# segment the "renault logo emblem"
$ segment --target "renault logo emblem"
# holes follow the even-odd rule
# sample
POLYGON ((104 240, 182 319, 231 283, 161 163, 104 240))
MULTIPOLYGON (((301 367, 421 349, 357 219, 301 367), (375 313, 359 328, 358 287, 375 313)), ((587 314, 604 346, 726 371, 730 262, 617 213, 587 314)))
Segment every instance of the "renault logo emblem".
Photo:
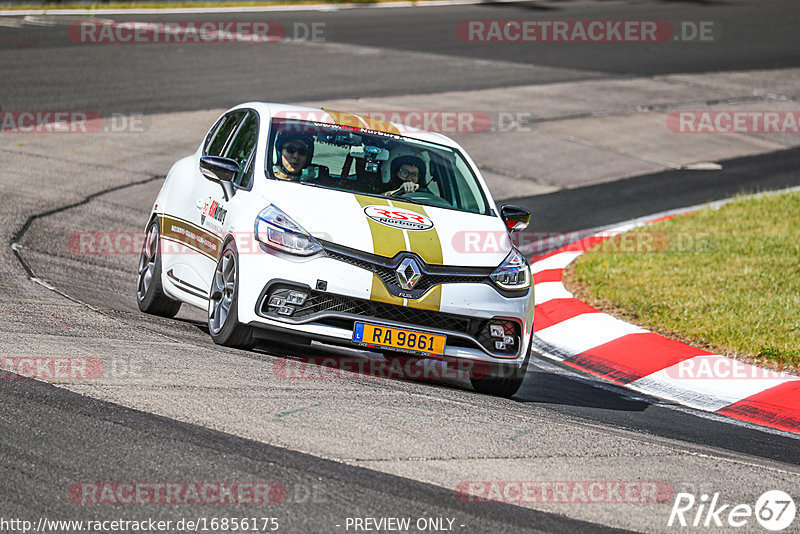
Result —
POLYGON ((411 290, 419 280, 421 277, 421 272, 415 259, 410 257, 404 259, 396 269, 395 271, 398 284, 403 290, 411 290))

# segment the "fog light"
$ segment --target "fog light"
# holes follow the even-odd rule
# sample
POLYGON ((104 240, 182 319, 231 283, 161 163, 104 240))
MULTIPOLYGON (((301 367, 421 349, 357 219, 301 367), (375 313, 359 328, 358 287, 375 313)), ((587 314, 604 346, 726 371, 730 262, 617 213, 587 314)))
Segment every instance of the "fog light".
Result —
POLYGON ((496 324, 491 324, 490 327, 490 335, 493 337, 503 338, 505 335, 504 327, 502 325, 496 324))
POLYGON ((281 315, 290 316, 294 313, 295 309, 293 306, 283 306, 283 307, 278 308, 277 313, 281 315))
POLYGON ((505 344, 509 344, 509 345, 514 343, 514 337, 512 336, 503 336, 503 341, 505 344))
POLYGON ((506 343, 505 343, 501 341, 495 341, 495 346, 496 350, 501 350, 499 351, 506 350, 506 343))
POLYGON ((273 296, 270 300, 268 304, 271 307, 280 307, 284 306, 285 302, 283 298, 275 296, 273 296))
POLYGON ((300 291, 290 291, 286 299, 286 303, 300 306, 304 304, 307 298, 307 294, 300 291))

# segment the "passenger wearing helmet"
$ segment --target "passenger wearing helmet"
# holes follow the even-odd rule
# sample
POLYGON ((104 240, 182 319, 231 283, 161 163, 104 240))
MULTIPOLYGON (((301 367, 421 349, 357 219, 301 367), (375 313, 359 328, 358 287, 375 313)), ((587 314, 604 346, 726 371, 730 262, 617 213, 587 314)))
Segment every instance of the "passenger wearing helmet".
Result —
POLYGON ((419 156, 407 154, 398 156, 392 159, 389 168, 389 180, 384 186, 389 188, 383 194, 387 196, 397 194, 414 192, 420 189, 420 182, 424 184, 425 172, 425 165, 423 160, 419 156))
POLYGON ((275 145, 279 153, 280 163, 273 166, 273 173, 275 177, 281 180, 292 181, 299 181, 303 171, 309 164, 313 157, 314 140, 312 135, 287 131, 283 131, 278 134, 275 145))

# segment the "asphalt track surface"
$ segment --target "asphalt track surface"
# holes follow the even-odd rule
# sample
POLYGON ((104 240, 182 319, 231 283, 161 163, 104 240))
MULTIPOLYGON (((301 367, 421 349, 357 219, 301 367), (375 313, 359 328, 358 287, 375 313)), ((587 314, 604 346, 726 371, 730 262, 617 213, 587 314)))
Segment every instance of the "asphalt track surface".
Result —
POLYGON ((732 159, 724 161, 724 170, 719 174, 707 171, 679 170, 669 171, 626 179, 607 184, 602 184, 548 194, 514 199, 512 203, 529 208, 536 216, 531 226, 540 231, 549 231, 555 228, 563 232, 574 232, 588 228, 597 228, 654 214, 707 203, 737 195, 743 195, 800 186, 800 177, 797 166, 800 149, 791 149, 766 155, 732 159), (591 206, 578 218, 573 216, 571 209, 579 205, 591 206))
MULTIPOLYGON (((66 498, 68 488, 76 482, 70 476, 80 472, 83 481, 121 480, 288 481, 275 495, 275 506, 257 511, 257 516, 278 517, 280 531, 311 532, 346 524, 345 518, 353 515, 379 517, 390 513, 396 517, 456 517, 473 532, 551 532, 556 531, 613 532, 617 530, 499 503, 486 503, 479 508, 459 500, 451 490, 366 469, 344 468, 338 463, 98 401, 30 380, 5 380, 0 393, 3 405, 15 411, 14 426, 25 430, 26 440, 7 427, 1 442, 4 451, 3 517, 75 517, 76 505, 66 498), (31 488, 30 466, 38 465, 39 484, 31 488), (48 432, 34 430, 50 428, 48 432)), ((187 505, 179 508, 132 510, 123 506, 94 510, 80 509, 80 518, 103 520, 121 515, 133 521, 155 517, 176 522, 183 518, 214 517, 252 517, 252 507, 241 504, 209 507, 187 505)))
POLYGON ((800 10, 796 2, 775 0, 667 1, 646 2, 548 2, 499 3, 453 8, 365 9, 319 12, 109 17, 114 20, 179 21, 280 21, 292 37, 295 25, 323 24, 325 43, 282 42, 265 46, 224 43, 216 45, 181 44, 107 45, 80 44, 69 40, 65 26, 81 17, 63 19, 57 27, 26 24, 19 28, 2 28, 0 63, 4 66, 0 87, 2 109, 87 109, 104 113, 159 112, 230 107, 230 102, 259 101, 297 101, 437 92, 547 83, 609 77, 777 68, 800 64, 800 37, 795 29, 800 10), (463 43, 453 30, 461 20, 543 19, 664 20, 672 23, 709 21, 715 25, 713 42, 618 43, 463 43))
MULTIPOLYGON (((392 11, 372 10, 268 16, 274 20, 325 21, 327 45, 290 43, 256 49, 236 45, 136 46, 88 46, 75 44, 48 26, 2 29, 2 37, 31 46, 0 43, 0 63, 7 74, 0 79, 3 109, 91 109, 103 112, 153 112, 213 108, 244 100, 297 100, 414 93, 663 73, 799 66, 800 55, 795 28, 800 6, 791 2, 742 2, 566 3, 545 8, 534 3, 392 11), (746 38, 701 44, 676 43, 664 48, 622 45, 521 47, 510 45, 470 47, 438 29, 470 18, 635 18, 720 21, 725 35, 745 33, 746 38), (355 63, 351 54, 338 54, 335 43, 382 50, 355 63), (413 62, 393 63, 391 53, 398 50, 420 52, 413 62), (325 83, 309 80, 308 72, 326 72, 325 83)), ((74 517, 107 519, 119 512, 128 518, 250 515, 248 508, 80 508, 67 498, 67 489, 77 480, 281 480, 288 488, 287 502, 269 511, 279 515, 288 532, 333 530, 348 516, 456 517, 472 532, 589 532, 609 529, 554 514, 503 504, 464 505, 450 489, 317 456, 89 398, 50 385, 24 380, 0 380, 0 455, 2 459, 0 497, 3 517, 74 517), (324 488, 324 499, 309 498, 316 484, 324 488)), ((692 454, 741 459, 757 470, 772 467, 796 473, 800 448, 795 438, 713 418, 595 382, 543 361, 535 364, 514 402, 482 397, 460 384, 419 384, 412 381, 381 381, 381 387, 400 395, 440 397, 483 408, 499 417, 507 412, 563 421, 577 434, 586 428, 682 449, 692 454)), ((579 230, 752 191, 799 185, 796 149, 780 153, 728 161, 720 173, 676 171, 515 200, 534 211, 539 229, 579 230)), ((118 221, 101 202, 123 190, 94 196, 51 214, 52 209, 25 212, 31 223, 13 228, 32 253, 25 257, 36 274, 54 282, 67 295, 101 309, 129 326, 157 329, 192 348, 211 344, 198 320, 154 321, 138 316, 128 291, 131 271, 70 263, 46 254, 50 245, 90 214, 115 225, 118 221)), ((134 199, 125 224, 140 226, 161 183, 157 178, 129 190, 134 199)), ((281 347, 238 357, 268 361, 293 352, 281 347)), ((207 17, 216 20, 264 19, 247 15, 207 17)), ((23 270, 9 254, 9 268, 23 270)))

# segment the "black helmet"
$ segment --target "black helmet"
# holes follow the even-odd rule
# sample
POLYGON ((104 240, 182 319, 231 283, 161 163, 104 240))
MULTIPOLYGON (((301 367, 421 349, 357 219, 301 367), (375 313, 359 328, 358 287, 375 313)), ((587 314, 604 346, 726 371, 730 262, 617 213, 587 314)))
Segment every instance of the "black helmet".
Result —
POLYGON ((306 162, 306 166, 312 161, 314 152, 314 136, 309 133, 304 133, 288 131, 285 130, 278 133, 275 144, 279 154, 285 144, 292 141, 298 140, 305 144, 308 150, 308 156, 306 162))
POLYGON ((402 155, 394 158, 391 162, 391 175, 392 177, 396 176, 398 171, 403 164, 417 167, 419 174, 419 182, 422 183, 425 178, 425 166, 424 162, 420 157, 413 155, 402 155))

